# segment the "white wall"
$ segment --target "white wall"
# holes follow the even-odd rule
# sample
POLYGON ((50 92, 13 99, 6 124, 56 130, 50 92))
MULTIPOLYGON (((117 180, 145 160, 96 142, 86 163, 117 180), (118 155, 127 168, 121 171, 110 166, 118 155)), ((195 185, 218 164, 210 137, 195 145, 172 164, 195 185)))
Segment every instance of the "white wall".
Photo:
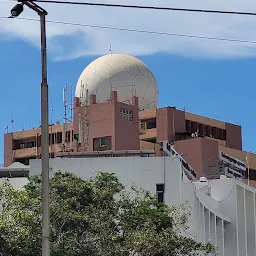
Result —
MULTIPOLYGON (((179 160, 173 157, 100 157, 98 158, 73 158, 51 159, 50 163, 51 171, 51 175, 55 172, 60 171, 65 172, 67 171, 72 172, 84 179, 88 179, 94 176, 100 171, 114 173, 118 176, 121 182, 128 187, 134 184, 155 194, 156 192, 156 183, 165 183, 165 202, 169 205, 179 204, 187 200, 192 208, 191 227, 189 232, 195 234, 200 241, 208 241, 217 244, 220 256, 249 256, 256 255, 255 248, 256 236, 255 232, 256 222, 256 202, 255 191, 244 184, 234 179, 218 180, 213 180, 209 182, 210 189, 202 188, 202 184, 198 183, 191 183, 182 172, 179 160), (207 194, 207 190, 211 191, 211 197, 207 194)), ((41 173, 41 160, 30 160, 30 175, 41 173)))
MULTIPOLYGON (((51 171, 51 175, 55 172, 59 171, 64 172, 72 172, 86 180, 96 175, 98 171, 115 173, 123 184, 128 188, 134 184, 137 186, 154 194, 156 193, 156 184, 161 183, 165 183, 165 203, 169 205, 178 205, 184 201, 188 201, 192 209, 191 226, 188 232, 194 235, 197 235, 196 219, 196 210, 194 206, 196 201, 193 184, 187 179, 186 174, 182 175, 179 158, 174 157, 110 157, 88 158, 71 158, 51 159, 50 165, 51 171)), ((30 175, 41 173, 41 160, 30 160, 30 175)))

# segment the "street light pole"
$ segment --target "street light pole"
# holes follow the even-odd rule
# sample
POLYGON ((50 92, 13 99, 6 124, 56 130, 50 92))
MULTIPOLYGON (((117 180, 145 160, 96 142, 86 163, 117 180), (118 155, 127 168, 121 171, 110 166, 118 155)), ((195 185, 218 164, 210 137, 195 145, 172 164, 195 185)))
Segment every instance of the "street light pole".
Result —
POLYGON ((36 12, 37 12, 40 17, 41 39, 41 66, 42 70, 41 93, 41 143, 42 169, 42 256, 50 256, 50 223, 49 192, 49 130, 48 117, 49 113, 48 106, 48 92, 47 73, 46 38, 46 25, 45 18, 47 14, 47 11, 31 1, 18 0, 19 4, 14 7, 11 12, 12 18, 19 16, 23 9, 23 5, 25 5, 36 12))
POLYGON ((42 217, 42 256, 50 256, 50 244, 49 240, 50 232, 50 222, 49 199, 49 140, 48 111, 49 113, 48 106, 48 95, 47 72, 47 68, 46 45, 46 36, 45 19, 45 15, 40 15, 41 35, 41 42, 42 72, 41 95, 41 120, 42 124, 41 128, 42 138, 42 144, 41 142, 42 150, 42 210, 43 208, 42 217))

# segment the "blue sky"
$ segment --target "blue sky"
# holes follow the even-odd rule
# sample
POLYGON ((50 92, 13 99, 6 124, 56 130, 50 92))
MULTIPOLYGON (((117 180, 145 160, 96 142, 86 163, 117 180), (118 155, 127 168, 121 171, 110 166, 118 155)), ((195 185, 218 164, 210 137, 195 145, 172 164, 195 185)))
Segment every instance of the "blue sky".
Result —
MULTIPOLYGON (((243 135, 243 146, 245 150, 256 151, 254 130, 255 124, 255 84, 256 45, 234 43, 148 35, 87 28, 83 29, 72 26, 64 26, 48 24, 48 43, 49 55, 48 59, 50 103, 50 108, 54 108, 53 121, 63 119, 62 89, 67 82, 75 87, 78 78, 83 69, 93 60, 100 55, 108 53, 109 42, 111 42, 113 52, 122 53, 128 53, 136 56, 144 62, 153 72, 158 82, 160 94, 159 107, 167 106, 186 107, 187 111, 242 125, 243 135)), ((3 135, 7 124, 11 130, 10 120, 14 118, 14 130, 27 129, 39 126, 40 118, 40 82, 41 78, 38 23, 19 20, 13 21, 0 19, 0 66, 1 70, 0 117, 0 163, 3 163, 3 135)), ((157 14, 150 19, 152 12, 146 12, 144 16, 136 11, 130 23, 129 16, 129 11, 107 14, 101 9, 96 12, 89 12, 85 19, 84 10, 73 12, 66 16, 61 15, 68 8, 49 7, 51 15, 48 19, 103 25, 171 32, 252 40, 256 40, 256 22, 247 17, 242 19, 230 17, 219 18, 215 16, 194 16, 176 13, 169 17, 165 14, 157 14)), ((175 0, 171 6, 202 8, 229 9, 230 5, 223 6, 222 2, 218 0, 209 5, 205 5, 203 1, 197 0, 192 7, 189 1, 183 1, 181 6, 175 0)), ((235 0, 232 5, 235 10, 256 10, 256 4, 250 0, 239 1, 235 0)), ((6 16, 13 4, 5 0, 0 0, 0 16, 6 16)), ((32 12, 26 11, 22 17, 35 17, 32 12)), ((161 0, 158 5, 166 5, 167 1, 161 0)))

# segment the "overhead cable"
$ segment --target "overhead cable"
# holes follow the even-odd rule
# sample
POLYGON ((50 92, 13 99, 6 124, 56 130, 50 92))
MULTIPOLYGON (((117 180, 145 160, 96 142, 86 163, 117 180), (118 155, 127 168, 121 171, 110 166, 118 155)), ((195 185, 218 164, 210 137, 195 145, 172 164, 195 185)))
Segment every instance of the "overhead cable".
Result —
POLYGON ((256 12, 251 12, 231 11, 218 10, 200 9, 180 8, 169 7, 151 6, 134 5, 114 4, 103 3, 87 2, 64 1, 48 0, 30 0, 31 2, 46 3, 60 4, 77 5, 85 5, 89 6, 108 7, 124 8, 141 9, 149 9, 153 10, 172 11, 192 12, 209 13, 222 14, 239 15, 256 16, 256 12))
MULTIPOLYGON (((46 22, 48 23, 64 25, 75 26, 85 27, 102 29, 111 30, 121 31, 130 32, 140 33, 156 35, 169 36, 178 37, 191 38, 205 40, 209 40, 222 41, 238 43, 256 44, 256 41, 239 39, 230 38, 218 37, 214 37, 197 35, 187 34, 173 33, 156 31, 142 30, 119 27, 116 27, 104 26, 88 24, 76 23, 66 22, 51 20, 47 20, 46 22)), ((30 21, 35 21, 39 22, 39 20, 38 19, 28 18, 17 18, 15 19, 30 21)), ((0 19, 9 19, 9 17, 0 17, 0 19)))

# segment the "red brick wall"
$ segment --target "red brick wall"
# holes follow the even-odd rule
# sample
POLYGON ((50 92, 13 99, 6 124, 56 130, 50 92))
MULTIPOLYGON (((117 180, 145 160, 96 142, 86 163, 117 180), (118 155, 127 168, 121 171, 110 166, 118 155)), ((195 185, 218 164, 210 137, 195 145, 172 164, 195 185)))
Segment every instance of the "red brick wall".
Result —
POLYGON ((157 109, 156 123, 157 131, 157 141, 159 142, 164 140, 168 140, 169 142, 173 142, 174 138, 175 132, 185 132, 185 113, 184 111, 176 110, 175 108, 167 107, 165 108, 157 109))
MULTIPOLYGON (((87 108, 82 106, 81 111, 82 121, 83 125, 82 130, 83 135, 82 138, 86 138, 86 130, 90 131, 89 132, 88 140, 90 145, 87 145, 87 151, 93 151, 93 142, 94 138, 110 136, 112 143, 112 150, 140 150, 139 129, 139 118, 138 99, 136 98, 132 99, 132 105, 121 103, 117 101, 117 92, 113 91, 111 94, 111 98, 108 102, 102 103, 96 103, 97 100, 93 94, 90 97, 94 96, 94 101, 91 100, 91 104, 87 108), (120 113, 121 108, 132 110, 133 116, 132 121, 127 120, 121 118, 120 113), (87 121, 89 121, 89 129, 86 129, 85 121, 86 121, 85 115, 87 110, 87 121)), ((75 132, 78 133, 78 124, 79 120, 78 116, 80 106, 74 108, 74 124, 75 132)), ((80 149, 82 152, 86 148, 85 143, 82 139, 82 145, 80 149)))
POLYGON ((226 128, 226 132, 227 140, 226 138, 227 146, 228 147, 236 149, 241 150, 242 150, 242 131, 241 126, 236 125, 228 123, 225 124, 226 128))
POLYGON ((4 134, 4 166, 8 166, 12 164, 13 162, 13 134, 11 133, 6 133, 8 134, 4 134))
POLYGON ((215 141, 209 139, 201 138, 195 138, 193 139, 177 141, 173 144, 176 150, 179 154, 181 154, 185 161, 187 161, 196 172, 199 179, 202 175, 207 177, 215 173, 216 173, 216 168, 209 168, 209 166, 215 166, 218 160, 218 143, 215 141))
POLYGON ((115 150, 138 150, 140 149, 140 145, 139 134, 140 133, 139 126, 139 111, 137 98, 136 97, 133 101, 133 105, 129 105, 122 103, 117 102, 117 100, 114 104, 115 112, 115 124, 114 128, 115 132, 115 150), (132 121, 131 121, 121 118, 120 113, 120 108, 124 108, 132 111, 133 115, 132 121))

